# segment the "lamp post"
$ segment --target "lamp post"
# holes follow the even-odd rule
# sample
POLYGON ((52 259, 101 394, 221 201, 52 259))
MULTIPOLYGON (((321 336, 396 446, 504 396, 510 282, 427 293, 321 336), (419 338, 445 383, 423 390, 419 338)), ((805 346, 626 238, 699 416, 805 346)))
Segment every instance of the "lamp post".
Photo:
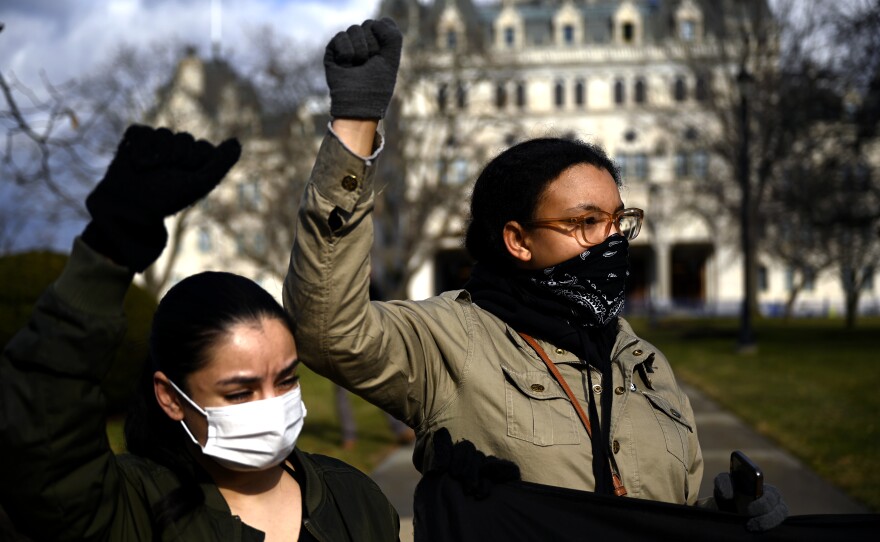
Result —
POLYGON ((741 133, 740 138, 739 161, 741 193, 741 207, 740 211, 741 227, 741 247, 743 255, 743 289, 743 295, 740 325, 737 347, 738 351, 742 353, 754 352, 756 344, 752 326, 752 309, 750 301, 750 296, 753 289, 753 275, 752 226, 750 184, 750 161, 749 150, 750 146, 749 109, 748 100, 755 80, 743 65, 740 70, 737 76, 737 83, 740 99, 739 108, 741 133))

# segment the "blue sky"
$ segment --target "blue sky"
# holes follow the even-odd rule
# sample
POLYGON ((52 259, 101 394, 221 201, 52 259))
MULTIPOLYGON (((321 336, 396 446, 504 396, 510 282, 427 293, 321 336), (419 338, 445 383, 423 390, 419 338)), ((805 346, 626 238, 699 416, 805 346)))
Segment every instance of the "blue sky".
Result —
POLYGON ((6 75, 14 74, 23 82, 38 82, 39 72, 43 69, 53 82, 60 82, 87 71, 111 56, 120 43, 148 45, 166 39, 185 41, 206 52, 210 49, 212 34, 219 37, 224 53, 239 52, 247 45, 246 31, 269 24, 299 43, 324 44, 335 32, 375 15, 379 0, 76 0, 1 0, 0 5, 0 21, 6 25, 0 36, 0 70, 6 75), (212 29, 212 22, 220 20, 219 29, 212 29))

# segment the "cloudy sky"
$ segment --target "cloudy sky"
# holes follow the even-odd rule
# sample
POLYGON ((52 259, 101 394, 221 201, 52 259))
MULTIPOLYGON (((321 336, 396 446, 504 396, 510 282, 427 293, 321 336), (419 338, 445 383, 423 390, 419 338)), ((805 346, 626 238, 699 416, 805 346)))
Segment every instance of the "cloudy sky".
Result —
MULTIPOLYGON (((213 40, 219 40, 224 56, 230 57, 245 54, 255 29, 273 26, 279 35, 286 36, 299 45, 323 46, 336 32, 374 16, 380 0, 0 0, 0 24, 5 25, 0 35, 0 71, 9 81, 17 80, 40 95, 46 92, 39 73, 44 72, 50 82, 57 85, 95 71, 110 60, 122 43, 145 48, 166 41, 195 45, 201 53, 209 53, 213 40)), ((48 212, 41 201, 41 194, 0 182, 0 213, 4 214, 0 229, 6 227, 1 243, 12 239, 12 247, 0 247, 4 250, 23 250, 36 247, 67 250, 74 235, 82 229, 82 219, 59 217, 54 225, 47 226, 41 217, 48 212)))
POLYGON ((0 69, 7 76, 12 73, 23 82, 37 82, 40 70, 45 70, 51 81, 58 83, 86 71, 110 57, 120 43, 147 45, 168 39, 191 43, 204 52, 209 51, 212 37, 219 39, 224 52, 238 51, 247 44, 246 31, 269 24, 300 43, 324 44, 335 32, 375 15, 379 0, 37 0, 0 0, 0 22, 6 26, 0 35, 0 69))

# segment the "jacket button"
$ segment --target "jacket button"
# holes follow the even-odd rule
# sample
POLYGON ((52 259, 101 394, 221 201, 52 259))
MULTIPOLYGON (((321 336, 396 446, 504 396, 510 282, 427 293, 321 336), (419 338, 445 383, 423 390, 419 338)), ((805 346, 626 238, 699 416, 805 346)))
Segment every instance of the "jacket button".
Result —
POLYGON ((545 388, 544 387, 543 385, 539 384, 532 384, 530 387, 531 390, 535 392, 543 392, 545 388))
POLYGON ((353 191, 357 188, 358 184, 358 178, 354 175, 346 175, 342 180, 341 184, 344 189, 348 191, 353 191))
POLYGON ((593 392, 596 394, 600 394, 602 393, 602 389, 601 385, 597 384, 596 384, 592 386, 593 392))
POLYGON ((614 391, 616 395, 622 395, 624 392, 624 387, 620 386, 617 386, 614 391))
POLYGON ((643 353, 644 352, 640 349, 636 349, 631 353, 635 356, 641 356, 643 353))
POLYGON ((565 350, 561 348, 556 348, 555 352, 559 355, 565 354, 565 350))
POLYGON ((619 442, 616 440, 614 440, 612 444, 612 450, 614 454, 617 454, 619 452, 620 448, 619 442))

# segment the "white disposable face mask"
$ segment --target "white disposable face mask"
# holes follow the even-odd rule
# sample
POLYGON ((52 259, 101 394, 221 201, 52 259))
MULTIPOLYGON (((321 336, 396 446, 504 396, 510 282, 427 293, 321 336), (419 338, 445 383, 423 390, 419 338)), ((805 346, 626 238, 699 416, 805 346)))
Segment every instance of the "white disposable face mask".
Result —
POLYGON ((201 408, 172 382, 173 388, 207 419, 207 441, 202 447, 183 421, 181 423, 193 442, 201 447, 202 451, 223 466, 232 470, 242 471, 261 470, 280 464, 292 452, 302 428, 307 411, 301 397, 300 386, 283 395, 272 398, 225 406, 201 408))

